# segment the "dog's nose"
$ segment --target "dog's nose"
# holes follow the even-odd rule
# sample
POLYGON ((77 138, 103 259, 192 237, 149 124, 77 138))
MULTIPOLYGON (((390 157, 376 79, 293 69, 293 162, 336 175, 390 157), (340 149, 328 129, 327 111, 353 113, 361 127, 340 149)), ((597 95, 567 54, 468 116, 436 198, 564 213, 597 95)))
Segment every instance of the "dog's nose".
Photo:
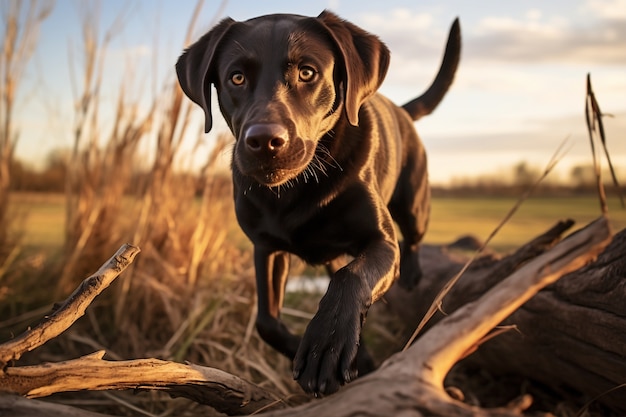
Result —
POLYGON ((268 154, 272 156, 276 155, 286 148, 288 141, 288 133, 286 128, 278 124, 255 124, 247 128, 243 139, 248 150, 256 154, 268 154))

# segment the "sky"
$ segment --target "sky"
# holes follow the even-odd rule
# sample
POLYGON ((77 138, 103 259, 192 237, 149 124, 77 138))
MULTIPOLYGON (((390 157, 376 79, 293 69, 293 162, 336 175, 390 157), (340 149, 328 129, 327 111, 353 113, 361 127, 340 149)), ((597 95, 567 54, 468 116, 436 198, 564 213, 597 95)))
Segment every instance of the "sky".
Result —
MULTIPOLYGON (((269 13, 291 13, 314 16, 327 9, 379 36, 391 50, 391 66, 380 91, 399 105, 423 93, 437 72, 450 25, 456 16, 460 18, 463 41, 461 63, 454 83, 443 101, 434 113, 415 124, 428 152, 430 177, 433 183, 445 184, 463 177, 499 172, 523 161, 542 169, 567 137, 567 154, 559 163, 556 175, 566 176, 573 165, 592 163, 584 113, 586 75, 590 73, 595 93, 603 112, 613 116, 604 118, 608 146, 615 164, 626 172, 626 0, 537 0, 515 1, 481 0, 401 0, 371 1, 337 0, 300 2, 277 0, 204 1, 194 38, 199 37, 221 18, 229 16, 238 21, 269 13)), ((16 114, 20 131, 16 157, 37 166, 51 150, 70 147, 73 118, 73 89, 80 72, 81 13, 86 2, 78 0, 57 0, 53 13, 41 26, 37 48, 23 79, 16 114)), ((130 79, 134 94, 149 96, 155 87, 175 81, 174 65, 184 45, 184 39, 196 0, 108 0, 99 2, 98 27, 104 33, 118 17, 123 16, 107 51, 103 98, 112 102, 122 79, 130 79)), ((201 163, 217 133, 227 128, 219 120, 196 155, 195 161, 201 163)), ((196 117, 203 113, 198 107, 196 117)))

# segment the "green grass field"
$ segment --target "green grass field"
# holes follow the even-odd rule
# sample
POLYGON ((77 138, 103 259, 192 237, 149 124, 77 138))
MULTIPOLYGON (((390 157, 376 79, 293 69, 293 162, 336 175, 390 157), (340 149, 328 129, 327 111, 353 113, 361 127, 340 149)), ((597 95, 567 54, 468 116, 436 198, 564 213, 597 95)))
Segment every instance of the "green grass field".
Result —
POLYGON ((27 247, 49 250, 58 249, 62 246, 65 220, 65 196, 61 194, 37 193, 15 193, 10 196, 10 203, 11 217, 17 219, 12 223, 13 231, 21 235, 21 242, 27 247))
MULTIPOLYGON (((445 198, 433 199, 429 229, 425 239, 427 243, 448 243, 463 235, 471 234, 484 241, 515 204, 516 198, 445 198)), ((566 198, 532 198, 524 202, 512 219, 508 222, 493 240, 491 247, 496 250, 505 251, 513 249, 546 230, 560 220, 570 218, 576 221, 576 225, 580 227, 597 217, 600 211, 597 199, 593 197, 568 197, 566 198)), ((63 195, 26 193, 12 195, 11 208, 18 219, 14 224, 14 229, 22 234, 24 246, 48 250, 58 249, 62 246, 65 216, 63 195)), ((615 231, 626 227, 626 210, 621 209, 617 200, 612 198, 609 205, 610 218, 615 231)), ((241 234, 241 240, 246 238, 241 234)))
MULTIPOLYGON (((507 251, 518 247, 554 225, 558 220, 571 219, 575 221, 575 228, 583 226, 600 215, 600 207, 596 197, 584 197, 532 198, 525 201, 512 218, 500 231, 489 246, 500 251, 507 251)), ((425 240, 431 243, 447 243, 464 234, 472 234, 484 242, 516 203, 516 198, 480 198, 438 198, 433 200, 430 225, 425 240)), ((626 210, 622 209, 617 199, 609 199, 609 217, 615 232, 626 227, 626 210)))

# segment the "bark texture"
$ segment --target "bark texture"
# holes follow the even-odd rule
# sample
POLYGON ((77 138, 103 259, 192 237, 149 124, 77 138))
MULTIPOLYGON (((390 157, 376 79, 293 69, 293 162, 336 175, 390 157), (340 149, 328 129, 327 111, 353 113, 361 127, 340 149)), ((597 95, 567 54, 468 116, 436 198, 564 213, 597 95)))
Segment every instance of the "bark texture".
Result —
MULTIPOLYGON (((567 399, 578 398, 582 405, 592 400, 604 404, 618 415, 626 414, 626 308, 626 229, 615 235, 607 248, 592 262, 567 274, 541 291, 501 323, 502 326, 514 326, 515 330, 506 332, 488 340, 461 364, 466 368, 486 370, 495 375, 518 375, 540 383, 567 399)), ((550 231, 521 248, 515 253, 500 259, 488 255, 481 258, 468 270, 445 298, 442 307, 446 314, 451 314, 461 306, 475 299, 539 253, 550 248, 567 225, 572 223, 568 221, 559 223, 550 231)), ((410 294, 394 289, 388 295, 390 308, 404 320, 407 327, 414 328, 426 310, 423 300, 431 299, 442 287, 444 282, 463 266, 463 257, 454 254, 450 247, 429 247, 424 255, 425 268, 433 273, 426 273, 419 287, 410 294)), ((426 327, 435 326, 445 315, 438 312, 426 327)))

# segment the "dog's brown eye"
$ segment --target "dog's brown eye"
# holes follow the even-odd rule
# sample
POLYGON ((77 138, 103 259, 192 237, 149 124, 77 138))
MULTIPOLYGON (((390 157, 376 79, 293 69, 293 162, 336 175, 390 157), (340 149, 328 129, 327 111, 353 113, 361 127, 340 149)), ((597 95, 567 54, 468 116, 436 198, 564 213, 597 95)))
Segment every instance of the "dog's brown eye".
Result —
POLYGON ((306 66, 304 66, 300 68, 299 73, 299 77, 300 81, 307 82, 312 81, 314 78, 316 73, 314 69, 310 67, 306 66))
POLYGON ((231 81, 234 85, 239 86, 245 83, 245 77, 243 73, 239 72, 236 72, 231 75, 231 81))

